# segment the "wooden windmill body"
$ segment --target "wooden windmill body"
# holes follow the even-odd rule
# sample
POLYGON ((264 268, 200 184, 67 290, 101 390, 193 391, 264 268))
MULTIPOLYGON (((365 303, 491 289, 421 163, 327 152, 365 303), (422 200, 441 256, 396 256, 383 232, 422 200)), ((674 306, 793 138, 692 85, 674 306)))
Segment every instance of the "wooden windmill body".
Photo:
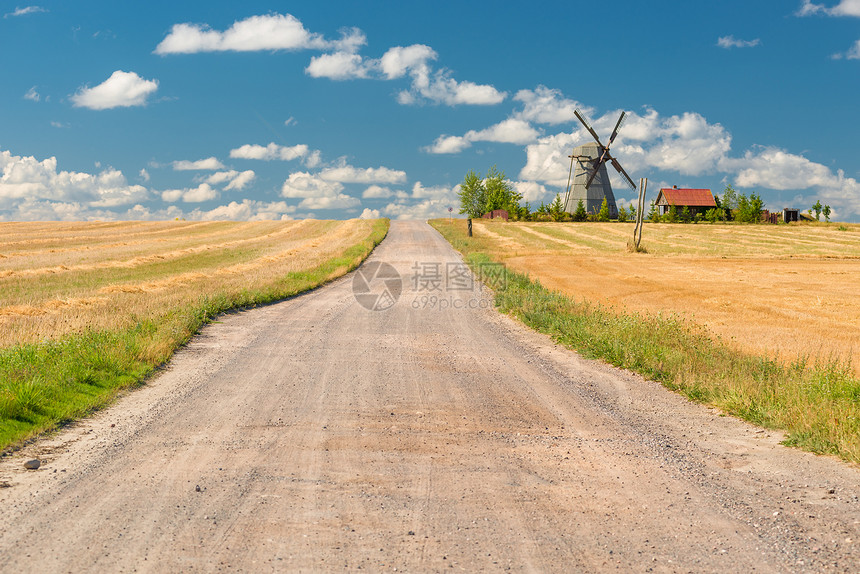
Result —
POLYGON ((616 202, 606 167, 606 162, 610 162, 626 183, 633 189, 637 189, 636 185, 614 157, 610 156, 609 149, 615 139, 626 116, 623 111, 605 147, 602 143, 597 134, 577 109, 575 115, 595 140, 575 148, 570 156, 571 160, 569 182, 563 210, 574 214, 581 200, 586 212, 596 214, 600 210, 603 200, 606 200, 610 218, 616 218, 618 214, 616 202))

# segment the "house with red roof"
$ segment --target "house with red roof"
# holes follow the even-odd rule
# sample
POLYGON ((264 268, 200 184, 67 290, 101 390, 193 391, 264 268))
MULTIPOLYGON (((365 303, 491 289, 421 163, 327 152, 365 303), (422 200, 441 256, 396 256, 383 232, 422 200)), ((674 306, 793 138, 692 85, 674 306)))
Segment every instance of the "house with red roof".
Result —
POLYGON ((660 190, 656 201, 656 205, 660 214, 667 214, 673 205, 679 214, 686 206, 693 217, 698 213, 704 215, 707 210, 716 207, 715 199, 712 193, 709 189, 695 189, 677 188, 676 185, 671 188, 664 188, 660 190))

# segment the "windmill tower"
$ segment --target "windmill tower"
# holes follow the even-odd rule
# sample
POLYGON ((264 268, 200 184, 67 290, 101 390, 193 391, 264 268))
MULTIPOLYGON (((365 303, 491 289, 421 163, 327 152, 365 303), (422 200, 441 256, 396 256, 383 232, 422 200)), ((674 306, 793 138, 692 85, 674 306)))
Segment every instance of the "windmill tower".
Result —
POLYGON ((636 185, 614 157, 609 154, 610 147, 615 139, 626 116, 623 111, 606 145, 602 144, 597 134, 579 111, 575 110, 575 115, 594 138, 595 142, 590 142, 575 148, 572 153, 568 187, 563 210, 573 214, 581 199, 587 213, 597 213, 601 207, 604 198, 606 199, 611 218, 616 218, 618 213, 616 203, 605 164, 608 160, 631 188, 637 190, 636 185))

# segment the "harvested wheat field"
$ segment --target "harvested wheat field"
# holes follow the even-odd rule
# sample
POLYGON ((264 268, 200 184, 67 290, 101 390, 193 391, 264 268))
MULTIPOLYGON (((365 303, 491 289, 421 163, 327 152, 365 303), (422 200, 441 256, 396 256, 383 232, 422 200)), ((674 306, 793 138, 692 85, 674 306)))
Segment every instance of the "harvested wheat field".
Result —
MULTIPOLYGON (((703 325, 723 339, 749 351, 790 360, 806 356, 813 362, 818 358, 856 359, 860 350, 860 237, 859 225, 789 225, 771 226, 646 224, 642 244, 649 253, 637 254, 626 251, 627 240, 632 237, 633 223, 504 223, 475 221, 475 235, 491 239, 495 250, 490 254, 516 271, 527 273, 546 286, 587 300, 635 312, 677 314, 703 325)), ((860 372, 860 361, 853 360, 855 371, 860 372)))
POLYGON ((127 328, 140 321, 219 293, 253 291, 266 287, 291 272, 310 270, 370 236, 374 222, 365 220, 333 221, 304 220, 268 222, 200 222, 0 223, 0 348, 57 338, 87 329, 112 330, 127 328))

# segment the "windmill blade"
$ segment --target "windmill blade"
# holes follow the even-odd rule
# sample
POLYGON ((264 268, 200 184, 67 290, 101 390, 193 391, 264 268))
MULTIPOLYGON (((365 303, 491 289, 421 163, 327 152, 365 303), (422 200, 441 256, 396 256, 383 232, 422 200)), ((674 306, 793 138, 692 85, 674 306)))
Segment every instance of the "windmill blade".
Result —
POLYGON ((610 137, 608 142, 607 147, 611 146, 619 131, 621 126, 626 118, 626 112, 622 111, 621 115, 610 137))
POLYGON ((636 190, 637 186, 615 158, 611 158, 611 162, 614 168, 619 172, 626 181, 629 186, 634 190, 636 190))
POLYGON ((583 125, 589 132, 601 147, 604 147, 602 143, 601 143, 597 134, 591 126, 587 121, 580 113, 578 109, 574 109, 574 113, 583 125))
POLYGON ((593 181, 596 177, 601 167, 606 160, 606 152, 604 149, 604 154, 596 161, 595 165, 588 178, 585 185, 586 190, 588 189, 593 181))

